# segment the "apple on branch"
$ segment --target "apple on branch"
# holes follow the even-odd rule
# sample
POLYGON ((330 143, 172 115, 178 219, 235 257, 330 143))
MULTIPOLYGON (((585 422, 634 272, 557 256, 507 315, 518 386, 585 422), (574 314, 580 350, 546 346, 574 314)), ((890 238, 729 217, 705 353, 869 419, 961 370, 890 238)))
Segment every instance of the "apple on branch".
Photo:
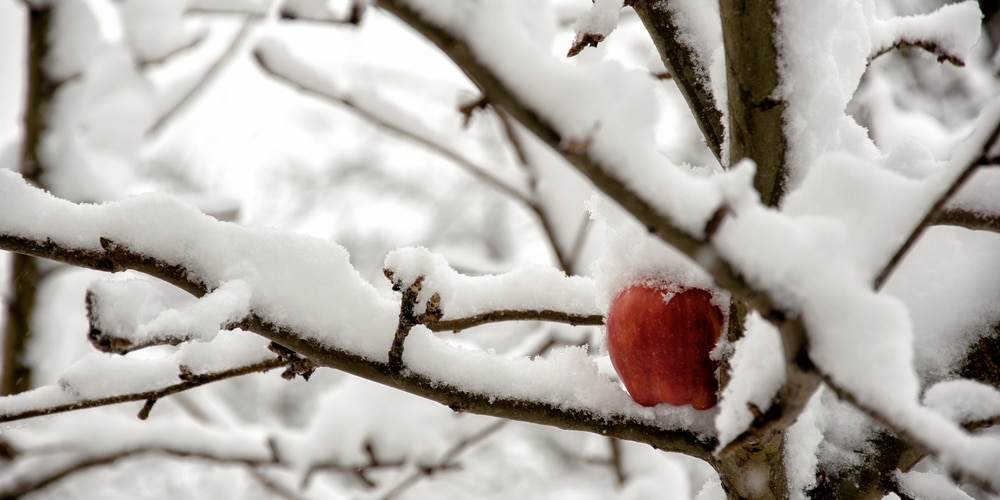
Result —
POLYGON ((638 284, 625 289, 612 302, 607 318, 607 345, 612 363, 632 398, 641 405, 648 406, 665 403, 677 406, 688 404, 699 410, 709 409, 717 404, 718 382, 716 375, 717 363, 710 355, 721 335, 725 320, 723 313, 713 301, 713 293, 699 288, 679 289, 665 285, 638 284))

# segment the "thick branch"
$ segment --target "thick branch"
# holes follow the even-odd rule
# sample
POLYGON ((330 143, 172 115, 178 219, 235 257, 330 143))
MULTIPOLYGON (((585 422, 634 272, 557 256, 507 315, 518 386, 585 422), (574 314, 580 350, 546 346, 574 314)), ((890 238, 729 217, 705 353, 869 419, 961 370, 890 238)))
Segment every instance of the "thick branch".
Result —
POLYGON ((783 119, 786 103, 774 97, 779 84, 778 67, 778 55, 775 40, 777 9, 775 0, 748 2, 744 0, 721 0, 720 5, 727 70, 730 144, 730 163, 734 164, 745 157, 753 160, 757 166, 754 184, 766 206, 778 206, 785 193, 787 168, 786 161, 788 147, 783 119))

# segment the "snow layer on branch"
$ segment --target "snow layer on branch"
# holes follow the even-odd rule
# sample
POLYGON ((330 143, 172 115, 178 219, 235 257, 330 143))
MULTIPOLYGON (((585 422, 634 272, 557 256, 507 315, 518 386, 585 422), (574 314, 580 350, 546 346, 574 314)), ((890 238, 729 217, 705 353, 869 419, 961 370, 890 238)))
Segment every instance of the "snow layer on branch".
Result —
POLYGON ((617 26, 619 17, 619 13, 623 6, 623 0, 597 0, 592 4, 591 8, 579 17, 574 25, 574 30, 578 41, 586 35, 598 36, 602 39, 605 38, 613 32, 617 26))
POLYGON ((587 152, 604 165, 630 189, 655 206, 662 213, 671 215, 675 224, 692 234, 699 234, 723 199, 721 185, 737 184, 744 188, 742 176, 737 175, 735 181, 727 174, 711 178, 697 177, 663 157, 657 150, 654 136, 655 126, 659 118, 655 95, 656 84, 645 72, 627 71, 617 63, 604 62, 575 65, 551 58, 549 47, 537 41, 516 2, 490 1, 472 6, 464 2, 433 0, 411 0, 410 4, 428 19, 441 24, 464 40, 479 59, 533 110, 559 133, 562 148, 587 152))
POLYGON ((122 10, 124 28, 131 47, 140 61, 158 60, 181 48, 194 42, 197 37, 204 36, 205 33, 184 29, 183 17, 187 8, 187 1, 168 1, 126 0, 122 10))
POLYGON ((557 350, 543 358, 525 358, 505 359, 484 351, 476 351, 446 343, 421 325, 412 330, 407 340, 404 361, 409 370, 453 383, 462 389, 489 394, 499 398, 522 399, 552 404, 557 407, 585 408, 600 415, 625 414, 643 420, 656 423, 666 429, 683 428, 708 436, 712 433, 711 418, 689 407, 672 407, 668 405, 659 405, 653 408, 643 407, 634 402, 620 385, 599 372, 595 359, 589 356, 586 348, 571 347, 557 350))
POLYGON ((943 474, 932 472, 910 471, 905 473, 897 470, 895 476, 900 487, 901 492, 906 494, 908 498, 922 498, 940 500, 972 500, 972 497, 960 489, 943 474))
POLYGON ((762 411, 767 411, 776 392, 785 381, 784 358, 780 335, 776 329, 754 312, 747 317, 745 335, 734 346, 734 355, 730 358, 731 378, 727 386, 723 389, 719 412, 715 420, 721 444, 727 443, 744 431, 754 418, 748 408, 748 404, 753 404, 762 411))
POLYGON ((143 344, 170 337, 190 338, 210 341, 220 329, 231 322, 240 320, 248 315, 251 291, 246 281, 236 280, 224 282, 204 297, 194 298, 167 284, 146 279, 131 279, 119 281, 96 281, 90 288, 93 299, 91 310, 91 325, 98 328, 103 333, 130 340, 132 344, 143 344))
POLYGON ((190 373, 196 375, 220 371, 263 361, 275 357, 267 348, 268 342, 259 336, 240 331, 222 332, 211 342, 185 344, 167 354, 153 355, 143 352, 122 356, 100 353, 91 353, 79 359, 64 372, 58 384, 43 387, 15 395, 0 397, 0 415, 11 414, 81 402, 88 400, 155 391, 180 383, 179 373, 181 365, 190 373))
POLYGON ((420 276, 424 277, 421 301, 426 301, 434 292, 440 295, 444 319, 453 319, 502 310, 549 310, 582 315, 600 314, 603 310, 596 304, 596 290, 592 280, 581 276, 568 277, 561 271, 552 267, 532 266, 502 274, 472 277, 462 275, 450 267, 444 258, 420 247, 394 250, 386 258, 385 267, 393 272, 394 279, 405 284, 411 283, 420 276))
POLYGON ((842 149, 865 158, 875 158, 877 152, 866 131, 844 112, 854 93, 866 68, 871 45, 868 23, 874 12, 873 1, 837 0, 814 2, 783 0, 777 4, 778 19, 776 36, 778 40, 780 85, 777 91, 787 104, 784 117, 789 148, 789 180, 792 187, 800 183, 813 160, 822 153, 842 149))
POLYGON ((981 421, 1000 417, 1000 391, 990 386, 974 380, 960 379, 941 382, 934 385, 927 390, 923 398, 924 404, 938 411, 958 423, 981 421))
POLYGON ((924 45, 929 48, 934 47, 936 53, 939 57, 945 54, 964 60, 968 58, 980 35, 980 22, 982 18, 978 3, 974 1, 967 1, 959 3, 948 4, 929 14, 899 17, 884 20, 873 17, 871 22, 872 54, 876 54, 889 49, 899 42, 924 45))
POLYGON ((0 221, 0 232, 50 240, 66 247, 100 251, 102 237, 126 248, 187 269, 189 278, 212 289, 229 280, 244 280, 253 289, 249 308, 262 316, 337 348, 346 349, 376 360, 385 360, 395 327, 398 312, 396 304, 383 297, 352 268, 344 248, 321 240, 272 230, 247 228, 217 221, 167 196, 147 195, 102 205, 73 205, 30 187, 15 173, 3 170, 0 174, 0 213, 19 214, 0 221))

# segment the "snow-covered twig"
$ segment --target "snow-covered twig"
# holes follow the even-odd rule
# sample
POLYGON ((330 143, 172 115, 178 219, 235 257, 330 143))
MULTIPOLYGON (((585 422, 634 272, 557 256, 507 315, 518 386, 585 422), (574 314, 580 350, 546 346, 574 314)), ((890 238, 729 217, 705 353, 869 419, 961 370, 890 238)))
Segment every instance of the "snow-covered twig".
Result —
POLYGON ((455 467, 455 459, 474 445, 494 434, 506 425, 508 421, 498 421, 459 441, 444 453, 441 458, 434 464, 420 464, 415 471, 401 481, 379 498, 383 500, 390 500, 398 497, 421 479, 441 471, 447 470, 455 467))
MULTIPOLYGON (((251 310, 238 326, 292 350, 318 365, 334 368, 444 404, 452 409, 584 431, 649 443, 659 448, 708 459, 715 443, 708 428, 692 429, 691 409, 645 409, 630 401, 618 386, 600 374, 583 351, 567 351, 547 358, 510 360, 483 353, 456 350, 437 342, 426 328, 407 339, 406 369, 399 372, 390 369, 386 353, 392 340, 392 302, 384 299, 349 266, 345 250, 327 242, 282 233, 279 241, 274 233, 219 222, 175 201, 151 196, 98 206, 82 206, 56 199, 24 183, 15 173, 0 174, 4 203, 34 203, 49 207, 39 213, 56 214, 63 225, 49 228, 30 217, 2 218, 0 248, 105 271, 138 270, 172 284, 201 297, 238 273, 251 284, 251 310), (469 379, 470 361, 478 370, 489 369, 491 375, 469 379), (300 287, 307 281, 318 287, 304 295, 300 287), (127 214, 129 222, 120 221, 117 214, 127 214), (153 222, 153 214, 164 217, 159 223, 153 222), (145 209, 147 217, 136 216, 145 209)), ((571 283, 585 283, 582 278, 561 277, 571 283)))

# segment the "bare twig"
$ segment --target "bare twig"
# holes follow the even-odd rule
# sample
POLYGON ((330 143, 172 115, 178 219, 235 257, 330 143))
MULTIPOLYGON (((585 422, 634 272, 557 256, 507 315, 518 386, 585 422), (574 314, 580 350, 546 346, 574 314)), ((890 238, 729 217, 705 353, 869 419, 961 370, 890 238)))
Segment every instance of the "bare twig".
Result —
POLYGON ((124 450, 102 455, 84 457, 77 461, 41 476, 17 482, 0 491, 0 498, 18 498, 29 493, 35 492, 73 475, 101 466, 112 464, 121 460, 142 456, 153 455, 162 455, 188 459, 198 459, 220 464, 241 465, 255 467, 270 465, 278 465, 268 458, 264 459, 251 456, 225 456, 215 455, 200 451, 162 447, 143 447, 134 449, 124 450))
POLYGON ((70 403, 48 406, 31 407, 0 414, 0 422, 6 422, 96 407, 105 406, 134 401, 147 401, 147 403, 140 412, 140 417, 153 407, 148 401, 153 401, 200 386, 226 379, 253 373, 262 372, 285 366, 285 362, 279 358, 209 373, 187 376, 178 383, 156 389, 134 393, 121 394, 107 397, 77 400, 70 403))
POLYGON ((914 48, 922 49, 936 56, 939 63, 947 62, 958 67, 964 67, 965 63, 962 58, 949 52, 943 47, 937 43, 932 41, 915 39, 901 39, 891 45, 879 48, 879 50, 869 56, 868 61, 869 64, 875 59, 895 49, 914 48))
POLYGON ((508 421, 498 421, 461 440, 451 447, 434 465, 418 465, 416 470, 397 484, 381 497, 381 500, 390 500, 396 498, 423 478, 442 471, 455 468, 454 460, 471 447, 492 435, 504 427, 508 421))
POLYGON ((589 325, 598 326, 603 324, 603 315, 597 314, 586 315, 572 314, 560 311, 542 309, 544 310, 496 310, 467 317, 434 321, 424 323, 431 331, 442 332, 449 331, 456 332, 481 325, 506 321, 541 321, 565 323, 572 325, 589 325))

